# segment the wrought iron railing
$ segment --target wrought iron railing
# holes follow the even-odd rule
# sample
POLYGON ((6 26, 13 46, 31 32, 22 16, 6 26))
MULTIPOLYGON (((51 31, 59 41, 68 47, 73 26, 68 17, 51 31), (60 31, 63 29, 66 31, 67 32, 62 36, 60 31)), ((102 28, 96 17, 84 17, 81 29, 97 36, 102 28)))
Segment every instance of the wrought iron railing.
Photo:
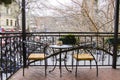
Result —
MULTIPOLYGON (((27 34, 29 35, 27 38, 28 41, 34 41, 46 43, 51 44, 56 44, 56 41, 61 37, 68 34, 72 34, 76 36, 76 37, 79 41, 77 42, 84 44, 84 45, 86 44, 90 44, 88 43, 95 45, 93 46, 101 48, 103 49, 109 52, 109 53, 104 52, 106 51, 100 50, 92 50, 92 51, 98 62, 98 65, 101 66, 111 66, 112 64, 112 53, 113 55, 112 50, 113 49, 112 45, 111 45, 107 43, 106 44, 106 39, 113 37, 113 33, 102 33, 86 32, 49 32, 45 33, 47 32, 43 33, 45 32, 41 33, 37 32, 35 33, 31 33, 27 34)), ((90 65, 86 62, 83 62, 82 65, 90 65)), ((118 51, 118 59, 119 59, 119 49, 118 51)), ((117 65, 120 65, 118 60, 117 65)), ((52 62, 50 62, 49 65, 54 65, 50 63, 52 62)), ((71 65, 70 63, 67 65, 71 65)))
MULTIPOLYGON (((106 43, 106 39, 113 37, 113 33, 104 33, 86 32, 34 32, 32 33, 27 33, 26 41, 32 41, 45 43, 50 44, 56 44, 56 41, 61 37, 68 34, 74 34, 77 39, 79 43, 84 45, 91 44, 95 47, 103 48, 102 49, 100 50, 95 49, 91 49, 91 51, 95 57, 98 62, 98 65, 101 66, 111 66, 112 64, 112 51, 113 47, 110 44, 106 43), (103 49, 107 51, 110 53, 106 53, 106 52, 102 50, 103 49)), ((1 49, 0 56, 0 79, 3 80, 7 79, 8 78, 12 75, 19 69, 23 66, 22 43, 22 38, 21 33, 1 33, 0 42, 0 51, 1 49)), ((68 52, 68 57, 66 58, 70 60, 67 60, 67 65, 70 66, 72 65, 72 59, 71 55, 73 52, 72 51, 68 52)), ((49 66, 53 66, 54 65, 54 61, 53 58, 49 58, 48 60, 48 64, 49 66)), ((80 65, 84 66, 88 66, 90 64, 86 61, 82 61, 80 65)), ((31 49, 29 49, 33 46, 29 47, 26 47, 26 51, 27 51, 26 55, 28 55, 31 49)), ((30 65, 45 65, 41 62, 37 62, 32 64, 30 65)), ((119 49, 118 52, 118 58, 117 63, 118 67, 120 65, 119 54, 119 49)), ((39 48, 37 49, 35 49, 34 52, 39 50, 39 48)), ((93 67, 95 65, 93 61, 92 63, 93 67)), ((73 66, 75 65, 74 63, 73 66)))
POLYGON ((21 67, 23 63, 22 62, 22 49, 21 40, 21 36, 18 34, 3 33, 2 35, 1 33, 0 42, 0 70, 1 68, 0 73, 0 80, 5 80, 13 74, 19 69, 21 68, 19 67, 21 67))

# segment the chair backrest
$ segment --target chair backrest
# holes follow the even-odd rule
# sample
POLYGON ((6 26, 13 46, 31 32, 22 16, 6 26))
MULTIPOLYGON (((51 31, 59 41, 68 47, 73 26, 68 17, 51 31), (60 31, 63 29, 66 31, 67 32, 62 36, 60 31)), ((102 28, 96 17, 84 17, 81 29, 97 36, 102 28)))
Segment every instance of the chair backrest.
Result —
POLYGON ((27 54, 32 53, 43 53, 47 54, 46 49, 47 51, 47 44, 42 43, 33 41, 24 41, 26 48, 27 54))

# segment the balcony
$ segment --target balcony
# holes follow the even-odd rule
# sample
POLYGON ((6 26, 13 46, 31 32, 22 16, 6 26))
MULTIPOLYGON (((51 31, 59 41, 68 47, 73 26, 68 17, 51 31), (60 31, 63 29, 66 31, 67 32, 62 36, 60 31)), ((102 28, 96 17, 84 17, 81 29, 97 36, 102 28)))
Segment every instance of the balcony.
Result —
MULTIPOLYGON (((60 78, 59 69, 55 69, 55 71, 51 73, 49 73, 48 71, 47 76, 46 78, 44 74, 44 69, 40 67, 36 66, 38 67, 29 67, 29 69, 26 69, 25 72, 25 76, 22 76, 22 69, 19 70, 16 74, 12 76, 9 80, 120 80, 119 73, 120 75, 120 69, 116 69, 106 68, 108 67, 104 68, 99 68, 99 75, 100 76, 96 77, 96 72, 94 68, 92 69, 87 68, 83 68, 83 67, 78 69, 78 75, 76 78, 74 72, 75 68, 72 73, 68 72, 63 68, 63 76, 61 77, 60 78)), ((49 70, 52 68, 50 67, 47 69, 49 70)))
MULTIPOLYGON (((44 80, 48 79, 51 80, 55 80, 57 79, 62 80, 60 79, 69 80, 111 80, 119 80, 119 69, 114 69, 110 68, 113 64, 113 62, 116 63, 116 57, 117 57, 117 68, 119 68, 120 63, 119 62, 119 55, 120 57, 119 50, 118 51, 117 48, 114 50, 112 45, 108 44, 106 44, 106 39, 110 37, 113 37, 113 33, 88 33, 90 32, 86 33, 82 32, 83 33, 71 33, 74 34, 79 40, 80 38, 80 43, 84 43, 85 45, 89 42, 90 44, 94 43, 94 47, 92 48, 90 48, 90 50, 93 54, 98 62, 99 70, 99 76, 97 77, 93 74, 95 74, 95 70, 94 68, 90 70, 90 69, 86 68, 89 66, 88 62, 84 61, 80 64, 78 65, 79 67, 78 72, 78 76, 79 77, 75 78, 74 73, 74 68, 72 72, 72 73, 67 73, 63 67, 63 72, 64 76, 60 78, 59 76, 58 69, 56 69, 53 73, 49 73, 47 77, 43 77, 45 76, 41 73, 44 73, 44 69, 41 67, 45 66, 40 62, 32 64, 30 68, 25 70, 25 75, 23 78, 22 73, 22 68, 23 66, 26 62, 25 55, 28 55, 29 50, 27 49, 29 48, 25 48, 22 40, 29 40, 41 42, 49 44, 55 44, 56 40, 58 40, 58 38, 69 33, 56 33, 58 32, 52 33, 48 33, 50 32, 44 33, 28 33, 27 36, 24 36, 25 33, 26 35, 26 30, 25 32, 26 27, 25 6, 25 0, 22 0, 22 24, 23 36, 21 36, 21 33, 5 33, 1 34, 2 36, 0 39, 0 80, 23 80, 40 80, 40 79, 44 80), (117 56, 114 55, 113 56, 113 51, 115 51, 115 54, 117 51, 117 56)), ((116 0, 115 5, 113 8, 113 11, 115 8, 115 26, 114 31, 115 35, 114 36, 117 43, 118 30, 119 12, 118 6, 119 8, 119 4, 117 4, 119 0, 116 0)), ((67 68, 68 66, 71 70, 71 53, 67 53, 70 54, 67 56, 69 56, 67 60, 68 61, 67 68)), ((49 58, 51 62, 49 62, 48 70, 52 68, 54 66, 53 62, 50 57, 49 58)), ((109 18, 114 19, 112 18, 114 17, 110 15, 110 18, 107 16, 107 22, 109 18)), ((104 20, 100 18, 104 16, 103 15, 98 18, 104 21, 104 20)), ((92 62, 92 66, 95 67, 94 62, 92 62)), ((94 6, 93 8, 90 8, 93 13, 93 11, 94 6)), ((85 11, 90 9, 88 8, 89 9, 84 9, 86 10, 82 13, 87 12, 85 11)), ((87 14, 87 15, 91 21, 89 14, 87 14)), ((116 64, 115 64, 114 68, 116 67, 116 64)), ((69 14, 68 8, 67 11, 69 14)), ((96 24, 93 25, 96 27, 96 24)), ((96 12, 98 13, 98 9, 96 12)), ((115 47, 117 47, 117 46, 118 45, 114 46, 115 47)), ((112 9, 111 7, 110 11, 112 9)), ((108 11, 107 11, 108 13, 110 12, 108 11)), ((75 66, 75 64, 72 65, 75 66)), ((76 9, 75 12, 76 14, 76 9)), ((105 16, 107 15, 106 13, 105 16)), ((79 16, 78 19, 80 18, 79 16)), ((80 22, 79 20, 78 23, 80 22)), ((88 20, 87 23, 89 22, 88 20)), ((112 26, 113 28, 113 23, 112 26)))
MULTIPOLYGON (((74 34, 79 41, 80 39, 80 43, 82 43, 87 44, 88 42, 96 47, 98 47, 101 49, 90 49, 98 62, 99 70, 99 74, 97 78, 96 76, 96 72, 94 60, 92 63, 93 68, 90 71, 89 66, 89 62, 85 61, 81 61, 79 65, 78 73, 78 77, 76 79, 74 71, 75 73, 75 71, 74 67, 73 68, 72 73, 66 71, 63 65, 64 65, 62 62, 63 76, 61 77, 60 78, 59 69, 58 67, 53 72, 49 73, 48 71, 53 68, 54 64, 51 57, 49 59, 47 73, 47 77, 45 77, 44 72, 44 68, 41 68, 45 65, 41 62, 37 62, 31 65, 28 69, 26 67, 25 72, 25 76, 22 76, 22 68, 24 63, 23 62, 23 55, 22 40, 21 33, 2 33, 2 35, 4 36, 0 37, 1 49, 1 55, 0 53, 1 58, 0 62, 1 68, 1 80, 7 80, 5 79, 14 80, 31 80, 29 79, 36 80, 47 80, 45 79, 52 80, 60 79, 69 80, 74 80, 78 79, 85 80, 97 80, 95 79, 102 80, 114 80, 115 77, 115 80, 119 80, 120 79, 119 76, 120 73, 119 68, 120 64, 119 55, 119 49, 117 55, 118 55, 117 60, 117 68, 119 69, 112 69, 112 58, 113 54, 112 49, 113 49, 112 45, 106 43, 106 39, 107 39, 113 36, 113 33, 101 33, 83 32, 61 32, 37 32, 33 33, 27 33, 27 35, 26 40, 33 41, 35 41, 50 44, 55 44, 59 37, 69 34, 74 34)), ((71 50, 69 53, 68 51, 67 66, 70 69, 72 69, 72 66, 71 59, 72 61, 71 54, 71 50)), ((27 50, 26 55, 28 55, 29 50, 26 48, 27 50)), ((75 67, 75 64, 72 65, 75 67)), ((74 60, 73 60, 74 62, 76 61, 74 60)), ((56 65, 58 66, 58 64, 56 65)))

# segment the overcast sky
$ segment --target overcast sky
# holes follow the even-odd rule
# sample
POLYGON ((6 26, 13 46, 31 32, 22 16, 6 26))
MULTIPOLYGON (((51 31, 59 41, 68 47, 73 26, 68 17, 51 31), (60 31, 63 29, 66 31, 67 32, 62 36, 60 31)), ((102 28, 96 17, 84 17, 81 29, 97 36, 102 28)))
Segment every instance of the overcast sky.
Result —
MULTIPOLYGON (((29 6, 31 6, 31 10, 30 13, 35 15, 39 15, 43 16, 52 15, 52 13, 53 11, 49 9, 46 9, 42 8, 40 12, 40 9, 37 8, 37 4, 40 8, 41 5, 39 4, 39 0, 37 0, 37 3, 31 3, 33 4, 29 6), (34 8, 33 9, 33 7, 34 7, 34 8)), ((48 5, 52 5, 57 7, 61 7, 59 8, 63 7, 60 5, 62 4, 65 5, 70 5, 71 1, 72 0, 42 0, 44 1, 41 0, 41 2, 47 4, 48 5), (61 4, 60 4, 60 3, 61 3, 61 4)))
POLYGON ((49 0, 50 3, 54 5, 59 5, 58 1, 59 2, 63 4, 68 4, 72 1, 70 0, 49 0))

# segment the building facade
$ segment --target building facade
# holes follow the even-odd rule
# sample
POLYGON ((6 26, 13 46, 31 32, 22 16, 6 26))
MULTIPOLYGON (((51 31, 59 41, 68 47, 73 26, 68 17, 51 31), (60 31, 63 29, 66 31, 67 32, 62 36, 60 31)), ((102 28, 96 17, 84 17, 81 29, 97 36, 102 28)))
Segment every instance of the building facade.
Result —
POLYGON ((8 31, 15 30, 17 26, 16 23, 17 25, 16 21, 16 17, 17 15, 16 11, 18 10, 18 6, 14 1, 12 4, 5 6, 7 5, 1 4, 0 5, 0 28, 6 30, 4 31, 8 31))

